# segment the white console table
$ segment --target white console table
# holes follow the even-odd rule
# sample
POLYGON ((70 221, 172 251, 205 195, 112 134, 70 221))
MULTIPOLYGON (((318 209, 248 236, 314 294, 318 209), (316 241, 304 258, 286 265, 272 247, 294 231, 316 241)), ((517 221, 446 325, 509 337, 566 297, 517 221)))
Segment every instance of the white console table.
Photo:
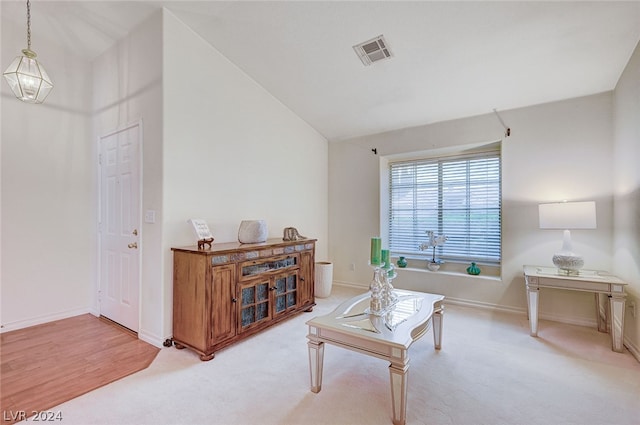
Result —
POLYGON ((591 292, 595 293, 597 324, 599 332, 611 332, 612 351, 623 352, 624 322, 625 303, 626 295, 623 288, 628 284, 617 277, 602 271, 580 270, 578 275, 567 275, 552 267, 530 266, 524 266, 524 271, 527 294, 527 300, 530 329, 530 334, 535 337, 538 332, 538 318, 539 292, 540 288, 551 288, 591 292), (605 307, 601 312, 601 306, 605 307))

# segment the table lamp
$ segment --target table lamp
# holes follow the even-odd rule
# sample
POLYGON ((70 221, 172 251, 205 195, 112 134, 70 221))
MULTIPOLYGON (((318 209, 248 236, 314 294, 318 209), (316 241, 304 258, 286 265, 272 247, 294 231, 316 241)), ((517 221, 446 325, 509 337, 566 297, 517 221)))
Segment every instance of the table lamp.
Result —
POLYGON ((573 252, 570 229, 596 229, 596 210, 594 201, 588 201, 586 202, 570 202, 548 203, 539 205, 539 227, 542 229, 561 229, 564 231, 561 251, 554 254, 552 258, 553 264, 558 268, 561 273, 569 275, 577 275, 584 264, 584 261, 581 255, 573 252))

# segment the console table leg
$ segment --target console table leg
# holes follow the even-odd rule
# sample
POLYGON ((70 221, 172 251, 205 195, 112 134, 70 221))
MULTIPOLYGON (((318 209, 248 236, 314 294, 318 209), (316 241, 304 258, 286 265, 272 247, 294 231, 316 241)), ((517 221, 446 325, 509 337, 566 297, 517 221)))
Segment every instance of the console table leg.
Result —
POLYGON ((623 296, 610 295, 609 298, 609 309, 611 320, 612 351, 622 352, 624 348, 623 343, 624 316, 625 312, 625 297, 623 296))
POLYGON ((393 421, 393 425, 405 425, 406 421, 406 411, 407 377, 409 366, 407 365, 395 365, 392 363, 389 367, 392 399, 393 421))
POLYGON ((537 337, 538 327, 538 315, 539 293, 539 288, 532 288, 527 285, 527 292, 528 310, 530 329, 530 335, 537 337))
POLYGON ((604 333, 608 332, 607 326, 610 315, 609 310, 609 303, 607 298, 607 294, 595 292, 596 309, 597 325, 598 331, 604 333))
POLYGON ((322 384, 324 348, 324 343, 322 342, 308 341, 309 353, 310 378, 311 386, 311 391, 315 393, 320 392, 322 384))

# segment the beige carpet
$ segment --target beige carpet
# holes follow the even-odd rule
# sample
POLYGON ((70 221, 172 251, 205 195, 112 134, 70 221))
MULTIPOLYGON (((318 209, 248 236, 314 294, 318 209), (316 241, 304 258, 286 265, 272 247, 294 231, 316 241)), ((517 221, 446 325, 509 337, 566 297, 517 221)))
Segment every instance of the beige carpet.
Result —
MULTIPOLYGON (((528 336, 528 322, 524 316, 447 305, 444 318, 443 349, 439 352, 434 351, 431 331, 413 346, 408 389, 407 424, 485 424, 489 425, 514 424, 636 425, 640 423, 640 364, 628 353, 611 352, 609 336, 594 329, 545 321, 540 322, 539 339, 528 336)), ((330 312, 339 301, 359 292, 352 289, 334 286, 331 298, 319 299, 313 312, 300 315, 265 332, 219 352, 211 362, 203 362, 189 350, 163 349, 149 368, 51 409, 62 412, 63 424, 225 424, 391 424, 388 364, 380 360, 330 346, 326 346, 322 392, 310 393, 305 321, 314 316, 330 312)))

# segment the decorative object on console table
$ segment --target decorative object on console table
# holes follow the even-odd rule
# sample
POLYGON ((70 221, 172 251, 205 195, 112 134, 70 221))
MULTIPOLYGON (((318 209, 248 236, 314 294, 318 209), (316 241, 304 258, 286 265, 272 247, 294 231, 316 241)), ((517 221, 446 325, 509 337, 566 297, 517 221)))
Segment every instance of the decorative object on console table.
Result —
POLYGON ((294 227, 286 227, 283 232, 283 240, 286 241, 294 241, 304 239, 306 239, 306 237, 299 234, 298 230, 294 227))
POLYGON ((189 219, 188 221, 192 226, 197 239, 197 243, 198 249, 205 249, 205 245, 208 245, 211 249, 211 245, 214 239, 205 220, 201 219, 189 219))
POLYGON ((436 236, 433 231, 428 230, 426 232, 429 238, 428 242, 420 244, 418 248, 421 250, 432 248, 433 252, 432 258, 427 264, 427 268, 432 271, 437 271, 440 267, 443 262, 441 260, 437 260, 435 255, 437 246, 443 245, 448 240, 448 236, 442 235, 436 236))
POLYGON ((580 270, 584 264, 583 256, 574 252, 573 253, 570 229, 596 229, 596 210, 594 201, 582 202, 566 202, 539 204, 539 227, 542 229, 563 229, 563 244, 561 250, 553 255, 552 260, 554 265, 558 268, 561 273, 568 275, 578 275, 580 270))
POLYGON ((238 241, 241 243, 261 243, 266 241, 268 236, 268 232, 267 225, 265 220, 243 220, 240 224, 238 235, 238 241))
POLYGON ((477 266, 475 262, 472 262, 470 266, 466 269, 467 273, 471 275, 478 275, 481 273, 481 269, 477 266))

